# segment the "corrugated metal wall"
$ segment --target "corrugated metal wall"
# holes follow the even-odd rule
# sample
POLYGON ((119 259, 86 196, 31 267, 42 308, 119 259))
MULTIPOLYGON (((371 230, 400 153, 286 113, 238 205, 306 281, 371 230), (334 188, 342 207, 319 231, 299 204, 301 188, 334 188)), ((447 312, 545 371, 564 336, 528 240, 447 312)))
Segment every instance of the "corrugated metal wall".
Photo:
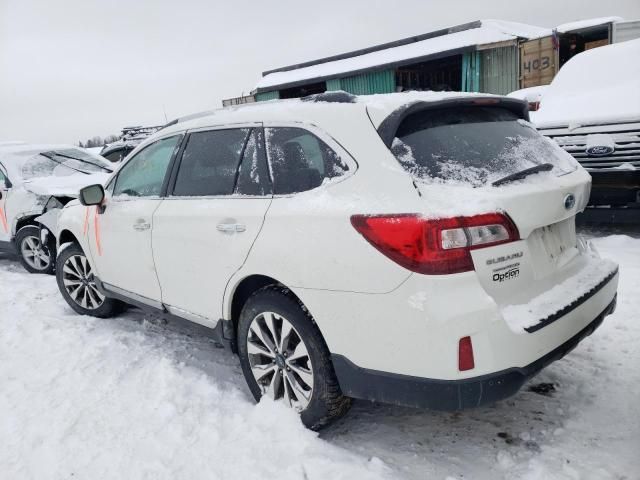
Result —
POLYGON ((342 90, 357 95, 361 95, 381 93, 389 93, 394 92, 396 87, 395 72, 392 68, 388 70, 373 72, 337 79, 333 79, 326 82, 327 90, 342 90))
POLYGON ((265 92, 257 93, 255 97, 256 97, 256 101, 264 101, 278 99, 280 98, 279 91, 268 91, 270 92, 265 92))
POLYGON ((500 94, 504 95, 518 89, 518 51, 517 46, 509 46, 490 49, 477 52, 481 54, 479 87, 479 91, 487 93, 500 94))
POLYGON ((337 78, 333 79, 331 79, 326 81, 326 87, 327 91, 330 91, 341 90, 341 79, 337 78))
POLYGON ((466 92, 480 92, 480 72, 482 60, 481 53, 482 52, 475 51, 471 52, 463 53, 462 64, 462 86, 461 91, 466 92))

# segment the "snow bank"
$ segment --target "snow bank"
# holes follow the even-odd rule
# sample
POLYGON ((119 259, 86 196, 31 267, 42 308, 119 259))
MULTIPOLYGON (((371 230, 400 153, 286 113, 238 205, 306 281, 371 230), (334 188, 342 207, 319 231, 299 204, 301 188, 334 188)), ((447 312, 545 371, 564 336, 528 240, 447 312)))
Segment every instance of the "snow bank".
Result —
POLYGON ((640 39, 610 45, 586 51, 577 55, 564 65, 545 92, 539 110, 530 115, 538 127, 544 128, 558 126, 577 126, 636 121, 640 121, 640 64, 637 60, 640 56, 640 39))
POLYGON ((536 325, 542 320, 563 309, 580 295, 585 294, 593 289, 617 268, 617 264, 610 260, 603 260, 595 256, 590 257, 590 262, 577 274, 564 281, 525 304, 504 306, 501 312, 506 322, 515 333, 525 333, 525 329, 536 325))
POLYGON ((245 386, 237 360, 230 353, 215 349, 213 343, 201 337, 192 337, 143 320, 135 313, 116 320, 106 321, 76 315, 62 302, 53 277, 26 275, 18 265, 7 268, 5 259, 0 258, 1 313, 0 322, 0 477, 10 479, 196 479, 249 479, 392 478, 383 462, 330 445, 303 427, 294 412, 278 403, 267 401, 255 406, 245 386))

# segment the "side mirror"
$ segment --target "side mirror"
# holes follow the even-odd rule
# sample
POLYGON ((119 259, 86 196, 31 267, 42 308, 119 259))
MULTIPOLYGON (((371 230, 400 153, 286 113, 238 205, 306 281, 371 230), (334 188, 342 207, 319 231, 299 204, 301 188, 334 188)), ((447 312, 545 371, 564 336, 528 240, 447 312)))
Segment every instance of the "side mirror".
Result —
POLYGON ((11 188, 13 186, 11 182, 8 178, 5 177, 4 181, 4 185, 7 190, 11 188))
POLYGON ((79 193, 79 199, 81 204, 87 206, 95 205, 99 205, 104 201, 105 194, 103 186, 99 184, 95 184, 82 188, 79 193))

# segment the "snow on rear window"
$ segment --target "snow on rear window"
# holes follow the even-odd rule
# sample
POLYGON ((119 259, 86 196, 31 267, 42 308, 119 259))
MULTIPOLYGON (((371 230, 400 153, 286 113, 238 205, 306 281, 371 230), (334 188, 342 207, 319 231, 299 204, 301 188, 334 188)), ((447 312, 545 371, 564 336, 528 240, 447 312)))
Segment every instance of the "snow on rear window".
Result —
POLYGON ((431 182, 462 183, 474 186, 482 186, 525 169, 546 163, 552 164, 556 175, 566 174, 576 169, 576 161, 555 144, 541 135, 529 124, 507 109, 495 107, 475 107, 439 109, 416 113, 408 117, 400 126, 391 147, 392 151, 405 170, 418 179, 431 182))

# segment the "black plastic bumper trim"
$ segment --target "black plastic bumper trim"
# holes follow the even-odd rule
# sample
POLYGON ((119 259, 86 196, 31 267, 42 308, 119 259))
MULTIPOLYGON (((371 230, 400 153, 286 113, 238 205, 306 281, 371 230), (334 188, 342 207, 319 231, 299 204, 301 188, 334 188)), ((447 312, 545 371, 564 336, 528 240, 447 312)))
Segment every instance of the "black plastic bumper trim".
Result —
POLYGON ((514 367, 490 374, 461 380, 438 380, 372 370, 359 367, 342 355, 332 354, 333 365, 343 394, 354 398, 413 407, 450 411, 476 407, 495 402, 514 395, 525 382, 551 363, 563 357, 600 326, 606 316, 614 311, 617 295, 606 308, 588 325, 566 342, 532 363, 524 367, 514 367))
POLYGON ((528 333, 533 333, 543 328, 561 318, 577 308, 592 297, 608 284, 618 273, 618 266, 613 272, 612 272, 596 286, 560 310, 549 316, 541 320, 535 325, 525 328, 528 333))

